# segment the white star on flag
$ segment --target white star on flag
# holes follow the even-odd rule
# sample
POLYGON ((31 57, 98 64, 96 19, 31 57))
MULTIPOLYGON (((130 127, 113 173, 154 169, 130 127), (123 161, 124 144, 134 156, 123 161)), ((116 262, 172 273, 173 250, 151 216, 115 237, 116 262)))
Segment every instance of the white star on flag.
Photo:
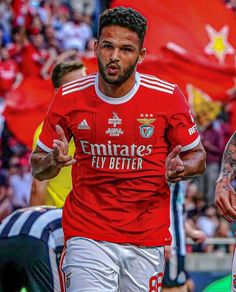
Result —
POLYGON ((228 54, 234 54, 235 50, 228 41, 229 27, 226 25, 222 27, 220 31, 216 31, 211 25, 206 25, 205 27, 208 35, 210 39, 210 41, 207 45, 204 50, 207 54, 211 55, 215 55, 215 57, 219 60, 220 64, 224 64, 225 56, 228 54))

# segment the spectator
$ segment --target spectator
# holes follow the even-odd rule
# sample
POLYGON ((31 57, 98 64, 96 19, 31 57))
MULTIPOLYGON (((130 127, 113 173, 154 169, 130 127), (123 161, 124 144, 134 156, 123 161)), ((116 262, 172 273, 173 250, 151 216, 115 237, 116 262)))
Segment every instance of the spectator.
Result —
MULTIPOLYGON (((13 211, 12 204, 11 194, 8 181, 8 173, 1 167, 0 168, 0 221, 5 217, 8 215, 13 211)), ((1 166, 1 161, 0 160, 0 164, 1 166)))
POLYGON ((207 237, 214 237, 216 230, 218 226, 218 219, 216 214, 216 210, 214 206, 210 206, 205 209, 204 213, 201 214, 197 220, 196 225, 197 227, 205 233, 207 237))
POLYGON ((11 38, 11 21, 12 15, 9 1, 1 1, 0 6, 0 25, 2 30, 3 36, 3 44, 4 46, 8 44, 10 42, 11 38))
POLYGON ((195 204, 194 199, 198 196, 199 190, 197 184, 191 182, 187 184, 186 189, 185 206, 185 211, 187 212, 195 209, 195 204))
MULTIPOLYGON (((215 232, 214 237, 221 238, 233 238, 233 234, 230 228, 230 224, 225 220, 222 218, 220 218, 218 225, 218 226, 215 232)), ((209 252, 226 253, 233 253, 234 248, 234 244, 229 244, 231 245, 225 244, 218 244, 216 245, 208 245, 207 250, 209 252)))
POLYGON ((18 162, 14 162, 11 166, 10 170, 9 185, 12 190, 12 201, 13 209, 16 210, 20 208, 28 207, 29 206, 30 194, 32 182, 32 177, 29 171, 29 169, 28 165, 23 165, 21 164, 19 159, 18 162))
POLYGON ((96 0, 71 0, 71 4, 72 8, 75 12, 80 13, 83 15, 90 16, 91 18, 94 13, 96 5, 96 0))
POLYGON ((72 49, 76 49, 83 52, 85 50, 86 46, 87 43, 92 36, 92 31, 91 26, 83 21, 83 19, 82 15, 78 12, 74 12, 72 21, 66 22, 63 26, 61 32, 61 36, 63 44, 63 46, 65 50, 72 49))
POLYGON ((16 89, 20 84, 22 82, 23 76, 21 72, 20 73, 18 65, 14 60, 10 59, 9 53, 7 49, 5 48, 1 48, 0 51, 0 97, 4 99, 8 91, 16 89))
POLYGON ((16 61, 18 65, 21 65, 22 63, 22 56, 21 56, 24 40, 23 34, 24 36, 23 28, 13 28, 11 32, 12 38, 12 42, 9 43, 6 47, 8 51, 11 58, 12 59, 16 61))
MULTIPOLYGON (((22 51, 22 64, 21 69, 24 75, 24 77, 42 77, 41 72, 45 63, 50 57, 54 58, 54 56, 50 54, 46 45, 44 35, 41 33, 37 33, 28 38, 25 34, 24 39, 25 37, 24 45, 22 51)), ((54 60, 51 62, 53 63, 54 60)))
POLYGON ((200 129, 201 136, 202 138, 202 142, 207 154, 207 166, 205 172, 200 176, 193 181, 198 184, 199 189, 206 197, 208 203, 213 205, 214 201, 215 182, 219 174, 222 155, 225 144, 225 135, 224 128, 220 126, 222 122, 218 120, 213 120, 200 129), (218 138, 221 137, 221 139, 218 138))

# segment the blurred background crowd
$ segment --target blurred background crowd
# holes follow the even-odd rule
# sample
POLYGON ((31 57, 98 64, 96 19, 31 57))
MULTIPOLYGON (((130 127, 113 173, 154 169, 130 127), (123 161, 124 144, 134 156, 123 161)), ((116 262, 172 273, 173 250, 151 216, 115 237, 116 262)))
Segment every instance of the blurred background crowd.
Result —
MULTIPOLYGON (((49 102, 53 95, 53 90, 50 80, 50 73, 55 64, 68 60, 81 60, 85 64, 88 73, 96 71, 96 64, 93 54, 93 47, 99 14, 111 5, 111 0, 39 0, 17 1, 6 0, 0 2, 0 220, 18 208, 29 206, 32 177, 30 173, 29 158, 32 148, 33 133, 37 126, 42 120, 49 102)), ((191 181, 186 184, 186 196, 185 200, 186 218, 193 226, 204 231, 207 237, 233 237, 235 226, 228 223, 219 217, 214 206, 214 198, 215 182, 219 172, 223 150, 227 141, 233 130, 229 120, 230 109, 228 110, 229 103, 220 103, 216 100, 212 101, 198 91, 192 101, 194 108, 193 113, 202 137, 202 141, 207 153, 207 170, 202 176, 191 181)), ((233 245, 200 245, 187 245, 187 252, 208 252, 214 251, 230 253, 233 249, 233 245)), ((236 75, 234 71, 230 80, 235 83, 229 84, 228 96, 230 100, 235 102, 236 92, 236 75)), ((229 14, 236 9, 236 1, 226 1, 223 3, 229 14)), ((142 70, 150 72, 150 68, 145 64, 142 70)))

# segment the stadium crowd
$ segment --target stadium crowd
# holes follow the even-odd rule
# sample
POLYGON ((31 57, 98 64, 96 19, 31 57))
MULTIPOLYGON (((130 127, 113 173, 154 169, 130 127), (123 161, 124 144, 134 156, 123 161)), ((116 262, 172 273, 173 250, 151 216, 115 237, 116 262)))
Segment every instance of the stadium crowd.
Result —
MULTIPOLYGON (((78 60, 85 56, 89 57, 93 55, 93 44, 96 37, 97 23, 98 16, 105 8, 109 7, 109 1, 96 0, 63 0, 29 0, 21 7, 20 1, 9 1, 0 2, 0 96, 1 114, 4 109, 6 102, 10 102, 7 93, 11 90, 16 89, 25 78, 34 76, 41 79, 49 80, 51 71, 54 65, 65 60, 78 60)), ((227 129, 227 118, 220 110, 212 109, 207 105, 196 118, 207 155, 207 170, 202 176, 186 183, 186 193, 185 204, 187 220, 190 224, 203 231, 209 237, 233 237, 234 226, 229 224, 219 217, 214 206, 214 195, 215 181, 219 173, 223 150, 230 135, 227 129)), ((2 113, 0 119, 0 156, 0 220, 17 209, 29 206, 32 178, 30 172, 29 157, 32 150, 17 139, 9 129, 2 113)), ((218 249, 220 247, 200 245, 188 246, 188 252, 198 251, 206 252, 218 249)), ((232 252, 232 247, 230 246, 224 249, 225 252, 232 252)))

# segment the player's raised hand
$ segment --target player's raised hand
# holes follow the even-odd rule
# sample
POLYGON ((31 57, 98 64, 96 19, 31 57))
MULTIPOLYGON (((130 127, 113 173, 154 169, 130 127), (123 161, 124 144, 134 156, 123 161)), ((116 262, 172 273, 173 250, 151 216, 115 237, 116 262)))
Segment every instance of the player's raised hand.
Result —
POLYGON ((64 131, 60 125, 56 125, 56 130, 58 138, 53 140, 53 158, 55 163, 58 167, 62 167, 71 165, 75 163, 77 161, 71 157, 72 156, 68 155, 68 142, 66 137, 64 131))
POLYGON ((175 183, 178 182, 183 179, 185 169, 184 164, 179 154, 180 154, 182 147, 181 145, 177 145, 168 155, 165 162, 166 174, 165 172, 166 180, 169 182, 175 183))
POLYGON ((231 185, 230 183, 230 179, 227 177, 220 177, 217 181, 216 185, 215 196, 215 204, 221 216, 223 216, 227 221, 231 223, 236 220, 236 193, 234 189, 231 185))

